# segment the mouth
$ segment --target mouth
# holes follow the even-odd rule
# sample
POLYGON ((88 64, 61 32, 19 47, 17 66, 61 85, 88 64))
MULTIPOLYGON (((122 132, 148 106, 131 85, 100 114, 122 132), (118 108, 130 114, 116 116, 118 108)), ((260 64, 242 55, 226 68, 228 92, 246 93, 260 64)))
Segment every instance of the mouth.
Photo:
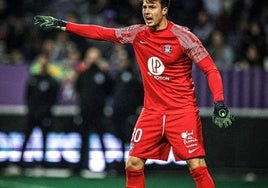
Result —
POLYGON ((151 17, 145 17, 145 21, 147 24, 151 24, 153 22, 153 18, 151 17))

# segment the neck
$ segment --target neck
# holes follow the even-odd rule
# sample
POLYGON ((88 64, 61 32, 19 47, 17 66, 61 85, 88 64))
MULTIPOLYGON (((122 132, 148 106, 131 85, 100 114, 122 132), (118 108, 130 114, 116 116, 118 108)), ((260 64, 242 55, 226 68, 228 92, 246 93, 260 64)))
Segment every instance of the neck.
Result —
POLYGON ((154 27, 151 28, 155 31, 163 30, 167 28, 168 24, 168 20, 167 19, 163 19, 160 24, 154 27))

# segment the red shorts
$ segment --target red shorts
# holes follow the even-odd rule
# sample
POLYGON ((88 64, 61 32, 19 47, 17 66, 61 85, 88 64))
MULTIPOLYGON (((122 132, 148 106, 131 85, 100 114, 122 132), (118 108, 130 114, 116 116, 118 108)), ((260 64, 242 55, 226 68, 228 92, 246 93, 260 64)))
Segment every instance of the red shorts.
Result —
POLYGON ((131 142, 129 155, 145 159, 150 159, 167 160, 171 149, 172 149, 174 156, 176 161, 189 159, 199 157, 205 156, 205 152, 203 143, 202 128, 202 124, 198 112, 190 112, 179 114, 153 114, 149 111, 144 109, 143 110, 137 122, 133 132, 131 142))

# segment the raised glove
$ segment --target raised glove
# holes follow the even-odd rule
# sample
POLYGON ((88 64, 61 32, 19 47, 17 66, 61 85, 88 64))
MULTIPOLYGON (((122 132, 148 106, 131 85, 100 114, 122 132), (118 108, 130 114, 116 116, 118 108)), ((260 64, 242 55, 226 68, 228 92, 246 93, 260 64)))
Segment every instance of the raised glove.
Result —
POLYGON ((226 128, 231 125, 234 120, 234 116, 233 116, 225 105, 223 101, 219 101, 214 104, 214 111, 213 115, 212 120, 214 124, 221 128, 223 127, 226 128))
POLYGON ((55 18, 51 16, 46 16, 38 15, 34 17, 34 24, 39 24, 41 28, 45 30, 58 29, 64 31, 65 31, 66 27, 66 21, 58 19, 55 18))

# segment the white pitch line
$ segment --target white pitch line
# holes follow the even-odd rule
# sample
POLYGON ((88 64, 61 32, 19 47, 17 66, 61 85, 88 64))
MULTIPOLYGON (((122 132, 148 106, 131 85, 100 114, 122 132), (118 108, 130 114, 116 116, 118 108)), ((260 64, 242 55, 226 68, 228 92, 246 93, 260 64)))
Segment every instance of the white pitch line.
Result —
POLYGON ((36 184, 32 184, 19 182, 13 182, 2 180, 0 180, 0 188, 55 188, 57 187, 45 186, 36 184))

